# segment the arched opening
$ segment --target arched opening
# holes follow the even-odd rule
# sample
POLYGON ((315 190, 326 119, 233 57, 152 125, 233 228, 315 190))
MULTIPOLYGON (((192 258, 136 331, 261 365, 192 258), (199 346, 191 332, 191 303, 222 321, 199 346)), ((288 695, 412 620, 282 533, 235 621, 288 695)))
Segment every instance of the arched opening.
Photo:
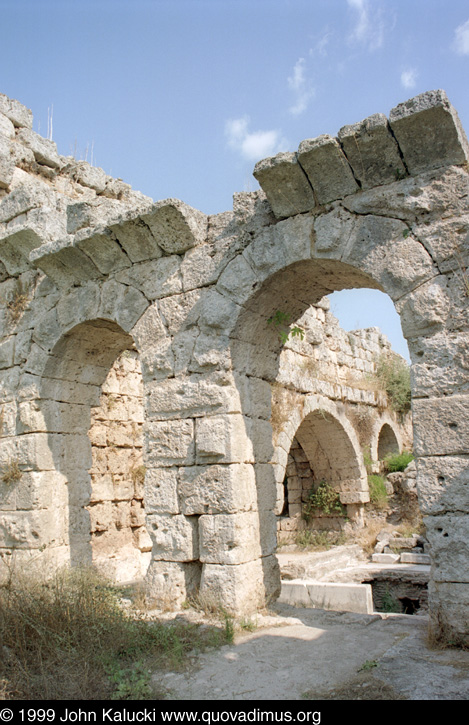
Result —
POLYGON ((399 442, 393 429, 387 422, 381 428, 378 437, 378 443, 377 452, 379 461, 383 461, 388 456, 392 454, 396 454, 400 452, 400 447, 399 442))
POLYGON ((286 498, 278 524, 278 543, 294 542, 298 531, 342 531, 347 521, 360 526, 363 521, 363 502, 366 498, 365 477, 359 449, 337 417, 323 408, 318 408, 307 415, 300 425, 291 444, 285 474, 285 494, 286 498))
POLYGON ((68 533, 65 544, 71 565, 94 563, 115 581, 128 581, 143 576, 149 563, 151 545, 145 528, 143 498, 143 406, 142 379, 137 351, 132 337, 111 321, 99 319, 77 325, 61 338, 52 350, 42 377, 42 399, 41 403, 56 471, 64 481, 68 492, 68 510, 64 512, 68 523, 68 533))
MULTIPOLYGON (((370 447, 377 420, 386 408, 386 393, 373 378, 376 358, 390 350, 390 345, 377 328, 351 332, 342 330, 330 309, 328 295, 337 290, 367 288, 384 291, 380 284, 364 271, 362 265, 353 266, 342 261, 310 258, 285 264, 287 241, 293 245, 299 240, 294 254, 311 244, 310 238, 300 226, 308 227, 308 220, 298 218, 278 223, 279 232, 267 235, 245 255, 263 281, 244 304, 232 334, 232 360, 238 377, 241 402, 253 443, 259 515, 263 561, 274 555, 278 539, 266 535, 265 530, 275 524, 268 512, 268 467, 273 461, 274 467, 270 485, 275 488, 276 500, 275 515, 284 515, 286 529, 291 528, 290 513, 300 520, 309 486, 298 483, 295 456, 303 459, 305 477, 316 485, 329 476, 339 491, 340 502, 357 523, 363 523, 364 506, 369 500, 368 480, 363 458, 363 447, 370 447), (340 414, 342 429, 338 444, 334 437, 340 429, 330 411, 316 412, 300 432, 300 426, 312 409, 305 411, 305 402, 314 397, 330 402, 340 414), (347 436, 343 434, 347 425, 353 430, 354 445, 346 444, 347 436), (322 458, 317 449, 319 440, 326 454, 322 458), (272 437, 273 452, 268 451, 268 435, 272 437), (268 408, 271 414, 267 417, 264 411, 268 408), (293 481, 288 480, 287 467, 293 481), (343 465, 343 473, 336 472, 343 465), (255 398, 256 410, 251 404, 255 398)), ((338 517, 313 516, 313 526, 342 525, 338 517)), ((265 577, 264 582, 268 593, 272 583, 265 577)))

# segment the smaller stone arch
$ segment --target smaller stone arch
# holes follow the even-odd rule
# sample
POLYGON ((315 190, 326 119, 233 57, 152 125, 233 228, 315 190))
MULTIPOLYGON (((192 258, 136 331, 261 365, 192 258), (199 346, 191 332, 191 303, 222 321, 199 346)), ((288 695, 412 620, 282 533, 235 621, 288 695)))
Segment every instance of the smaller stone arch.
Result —
POLYGON ((374 425, 370 442, 370 451, 371 457, 374 467, 379 468, 379 462, 383 461, 386 456, 393 453, 400 453, 405 446, 404 436, 400 426, 396 422, 391 415, 387 413, 383 413, 374 425))
MULTIPOLYGON (((293 531, 297 528, 302 528, 302 509, 310 490, 323 480, 339 493, 341 503, 345 507, 349 520, 358 527, 363 525, 364 504, 369 501, 367 477, 359 442, 354 430, 339 404, 319 395, 305 397, 303 408, 295 410, 277 438, 275 473, 278 496, 276 512, 289 520, 283 522, 285 531, 293 531)), ((282 532, 282 519, 278 524, 282 532)), ((333 525, 329 520, 325 525, 333 525)))

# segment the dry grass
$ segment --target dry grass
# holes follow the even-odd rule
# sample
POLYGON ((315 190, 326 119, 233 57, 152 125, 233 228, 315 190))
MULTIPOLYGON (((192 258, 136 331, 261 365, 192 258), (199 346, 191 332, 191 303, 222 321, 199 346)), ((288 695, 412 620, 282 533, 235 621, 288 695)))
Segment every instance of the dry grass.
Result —
POLYGON ((357 532, 355 540, 358 545, 362 547, 366 554, 372 554, 377 540, 377 536, 382 529, 386 527, 386 517, 384 516, 375 520, 368 519, 366 526, 357 532))
POLYGON ((12 485, 17 482, 21 480, 22 476, 22 472, 19 466, 19 461, 16 459, 10 459, 4 468, 0 479, 4 484, 8 485, 12 485))
POLYGON ((48 581, 36 580, 30 576, 17 576, 0 590, 0 651, 4 654, 0 660, 0 694, 4 699, 49 700, 161 699, 164 695, 152 686, 151 674, 159 670, 181 666, 187 654, 196 648, 225 642, 223 630, 217 630, 218 639, 196 625, 178 621, 164 622, 149 620, 135 611, 127 611, 120 606, 119 593, 91 568, 61 572, 48 581))

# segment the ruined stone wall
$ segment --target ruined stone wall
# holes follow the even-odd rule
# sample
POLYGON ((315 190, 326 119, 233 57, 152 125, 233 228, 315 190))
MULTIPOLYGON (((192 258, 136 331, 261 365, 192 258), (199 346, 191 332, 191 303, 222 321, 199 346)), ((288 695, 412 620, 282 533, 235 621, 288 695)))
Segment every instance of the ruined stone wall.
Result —
MULTIPOLYGON (((320 362, 328 379, 308 378, 307 371, 285 361, 301 353, 281 344, 269 318, 282 309, 295 324, 329 293, 346 288, 379 288, 391 297, 399 314, 412 359, 412 409, 418 490, 432 552, 429 610, 433 627, 467 640, 469 618, 467 470, 468 430, 467 310, 469 146, 454 110, 442 90, 416 97, 392 110, 388 119, 380 113, 330 136, 305 140, 296 152, 261 161, 254 170, 263 192, 234 195, 233 211, 209 217, 173 198, 155 203, 88 165, 58 155, 54 144, 33 133, 31 113, 17 102, 0 95, 0 403, 2 410, 0 453, 3 492, 0 527, 2 553, 56 564, 93 559, 90 533, 92 448, 88 433, 106 379, 116 359, 126 348, 138 351, 143 383, 143 461, 145 466, 144 503, 152 551, 146 582, 154 597, 180 604, 197 588, 236 612, 253 610, 278 593, 279 573, 275 556, 278 506, 292 440, 297 437, 304 450, 333 436, 341 441, 340 455, 331 461, 343 504, 359 518, 367 495, 366 472, 360 459, 361 439, 354 421, 366 418, 363 407, 372 391, 348 384, 347 364, 338 375, 344 350, 330 350, 320 362), (290 399, 290 419, 278 421, 278 411, 290 399)), ((378 424, 393 422, 384 411, 378 424)), ((377 451, 379 430, 372 428, 377 451)))

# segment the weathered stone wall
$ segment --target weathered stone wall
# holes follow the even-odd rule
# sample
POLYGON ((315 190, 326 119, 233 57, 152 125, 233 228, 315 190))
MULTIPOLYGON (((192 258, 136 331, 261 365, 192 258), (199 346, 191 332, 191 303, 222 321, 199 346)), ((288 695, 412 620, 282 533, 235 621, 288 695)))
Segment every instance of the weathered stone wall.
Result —
MULTIPOLYGON (((419 496, 432 549, 432 578, 429 589, 430 616, 436 630, 467 639, 469 630, 469 573, 467 481, 468 425, 467 305, 469 158, 468 143, 455 112, 442 91, 421 95, 392 110, 388 120, 380 114, 340 130, 337 139, 325 136, 303 142, 297 152, 261 161, 254 171, 264 191, 234 196, 233 211, 209 217, 174 199, 154 203, 92 167, 58 155, 54 144, 31 132, 31 114, 20 104, 0 95, 0 296, 2 300, 0 357, 3 436, 0 442, 0 464, 8 495, 0 520, 3 549, 47 559, 49 565, 91 558, 89 505, 91 492, 92 449, 88 435, 92 409, 99 405, 102 386, 116 358, 126 349, 137 349, 143 375, 146 528, 153 542, 147 585, 156 597, 180 604, 195 586, 237 612, 251 610, 278 592, 279 574, 276 559, 276 510, 291 443, 302 423, 317 436, 325 435, 321 419, 356 453, 352 472, 340 474, 342 503, 360 508, 368 491, 359 459, 360 440, 347 413, 347 396, 334 397, 335 391, 356 387, 324 380, 310 391, 282 380, 282 356, 289 357, 268 319, 283 309, 294 323, 335 289, 366 287, 385 291, 396 305, 412 359, 412 410, 419 496), (277 402, 283 390, 303 399, 274 441, 277 402)), ((356 415, 365 391, 354 402, 356 415)))
POLYGON ((151 540, 146 530, 144 504, 143 425, 143 390, 141 372, 136 351, 125 350, 113 365, 102 387, 100 405, 92 409, 89 435, 92 447, 91 484, 91 493, 89 505, 92 557, 94 563, 117 581, 130 581, 144 576, 150 562, 151 540))

